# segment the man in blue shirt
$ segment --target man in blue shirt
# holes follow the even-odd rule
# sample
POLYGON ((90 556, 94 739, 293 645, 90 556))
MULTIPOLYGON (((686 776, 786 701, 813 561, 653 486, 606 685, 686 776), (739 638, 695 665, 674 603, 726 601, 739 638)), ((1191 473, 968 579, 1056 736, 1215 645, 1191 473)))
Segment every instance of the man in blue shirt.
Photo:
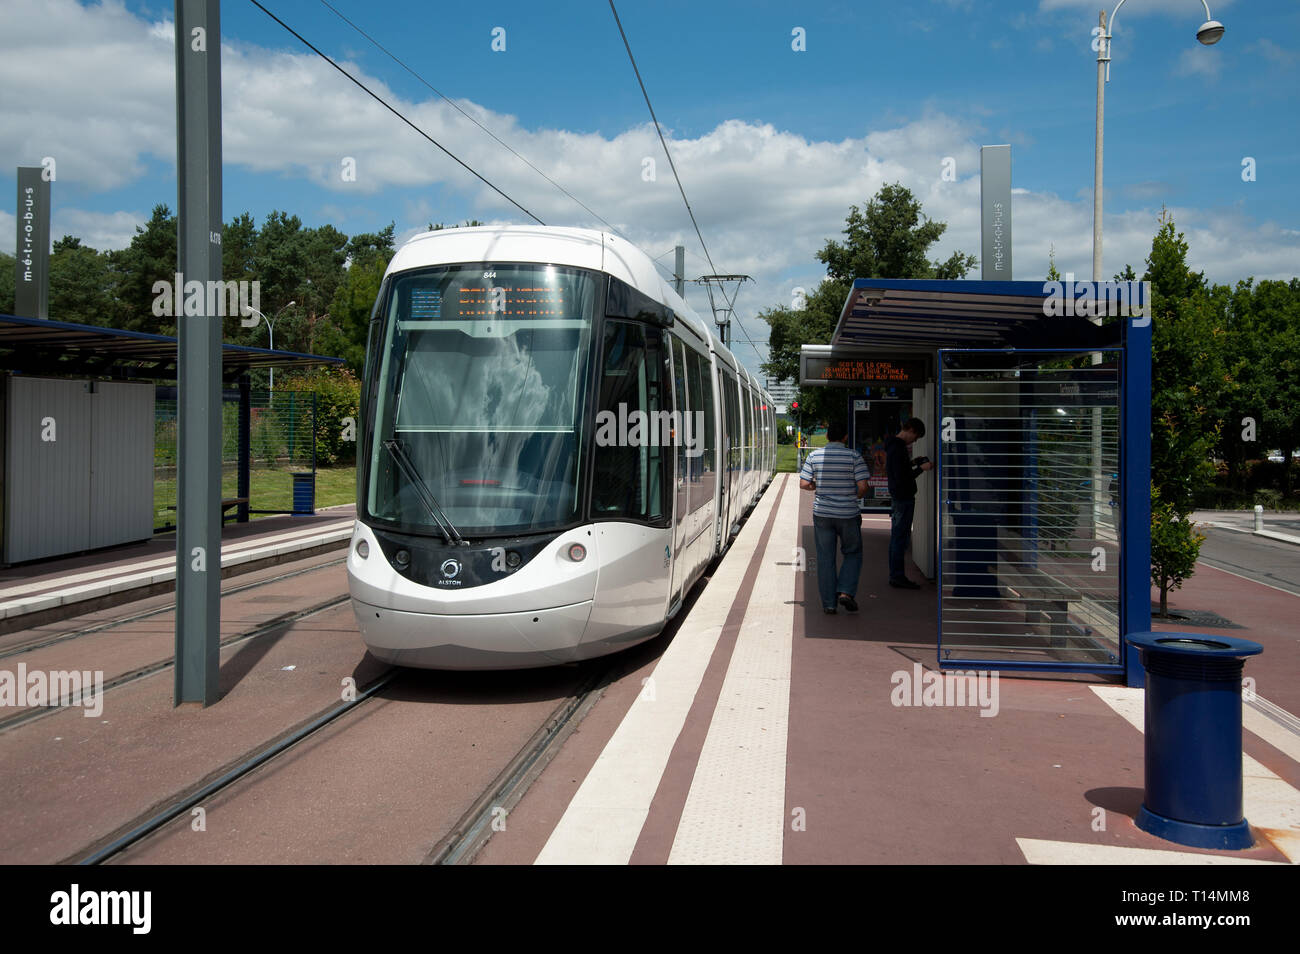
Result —
POLYGON ((910 456, 910 446, 926 433, 924 422, 918 418, 911 418, 904 422, 898 434, 888 439, 885 444, 887 477, 891 502, 891 536, 889 548, 889 582, 892 587, 907 589, 920 589, 919 585, 907 578, 904 569, 904 555, 910 541, 917 489, 916 478, 921 472, 933 469, 934 464, 924 457, 913 461, 910 456))
POLYGON ((842 420, 832 420, 827 427, 828 444, 809 453, 800 472, 800 488, 815 491, 813 508, 819 594, 825 614, 836 614, 836 599, 850 614, 858 611, 855 596, 862 564, 861 518, 858 499, 867 493, 869 469, 859 453, 846 447, 847 427, 842 420), (837 541, 845 559, 837 574, 837 541))

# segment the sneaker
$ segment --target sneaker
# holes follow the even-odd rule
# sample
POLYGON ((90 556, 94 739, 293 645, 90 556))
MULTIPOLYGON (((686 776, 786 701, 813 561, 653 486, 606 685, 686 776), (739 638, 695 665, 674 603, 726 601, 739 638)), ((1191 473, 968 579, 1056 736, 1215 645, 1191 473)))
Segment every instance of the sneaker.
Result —
POLYGON ((824 607, 824 613, 828 615, 836 615, 838 610, 834 607, 824 607))
POLYGON ((889 584, 893 587, 914 590, 920 590, 920 585, 906 578, 900 579, 890 579, 889 584))
POLYGON ((839 603, 845 608, 848 613, 857 613, 859 608, 854 598, 846 595, 841 595, 839 598, 839 603))

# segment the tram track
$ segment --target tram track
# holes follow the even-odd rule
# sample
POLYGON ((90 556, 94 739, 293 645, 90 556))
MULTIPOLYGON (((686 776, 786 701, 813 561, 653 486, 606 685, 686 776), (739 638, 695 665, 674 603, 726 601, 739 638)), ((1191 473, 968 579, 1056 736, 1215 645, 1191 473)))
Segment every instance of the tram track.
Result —
MULTIPOLYGON (((166 605, 65 633, 35 638, 31 641, 7 647, 0 651, 1 660, 128 624, 175 611, 176 603, 174 599, 166 605)), ((346 557, 342 557, 265 579, 242 584, 222 591, 220 595, 223 599, 236 594, 346 563, 346 557)))
MULTIPOLYGON (((413 701, 407 696, 427 691, 419 679, 399 681, 400 676, 417 672, 392 666, 376 676, 355 698, 320 711, 263 745, 250 747, 245 754, 197 780, 193 785, 158 802, 104 836, 64 858, 64 863, 88 864, 148 862, 157 857, 191 861, 188 851, 178 859, 168 841, 182 834, 179 825, 198 806, 229 813, 232 805, 253 806, 266 799, 265 780, 326 759, 339 761, 340 749, 327 754, 319 747, 347 735, 353 751, 368 744, 365 726, 392 704, 402 705, 413 701), (252 803, 241 801, 254 792, 252 803)), ((558 703, 536 723, 536 727, 485 786, 465 792, 468 807, 453 824, 439 820, 431 830, 444 832, 418 863, 425 864, 470 864, 499 827, 495 822, 506 817, 515 808, 612 684, 639 668, 659 651, 644 643, 621 653, 583 663, 567 684, 558 703)), ((670 638, 707 586, 713 567, 687 597, 681 611, 653 643, 670 638)), ((408 772, 398 768, 391 777, 370 775, 376 793, 402 791, 408 772)), ((285 823, 279 809, 260 823, 278 828, 285 823)), ((257 824, 236 808, 245 829, 257 824)), ((301 817, 301 805, 296 805, 296 817, 301 817)), ((287 619, 270 625, 287 625, 287 619)))
POLYGON ((312 718, 305 724, 291 731, 223 771, 217 778, 178 798, 165 808, 139 817, 110 835, 111 840, 75 859, 75 863, 81 865, 101 865, 161 829, 174 819, 230 786, 260 767, 283 754, 299 743, 366 703, 401 674, 400 668, 392 667, 382 673, 366 687, 358 691, 355 699, 344 701, 312 718))
POLYGON ((423 865, 448 865, 469 864, 491 837, 495 821, 506 816, 523 797, 581 721, 600 699, 616 666, 607 664, 591 672, 573 693, 562 702, 442 839, 430 851, 423 861, 423 865))
MULTIPOLYGON (((219 642, 219 649, 226 649, 273 633, 302 620, 347 602, 351 598, 347 594, 314 604, 302 610, 268 621, 252 629, 227 637, 219 642)), ((28 708, 9 717, 0 720, 0 734, 55 712, 80 706, 87 696, 86 689, 56 704, 28 708)), ((92 691, 101 693, 127 685, 174 667, 175 658, 167 658, 126 672, 105 681, 92 691)))
MULTIPOLYGON (((562 700, 500 772, 425 857, 422 864, 468 864, 491 836, 494 820, 500 811, 509 812, 520 800, 590 710, 596 705, 620 664, 595 664, 574 690, 562 700)), ((357 694, 356 698, 332 707, 225 768, 215 778, 177 796, 161 808, 149 810, 64 862, 95 866, 109 862, 163 830, 170 823, 279 758, 341 718, 355 713, 408 670, 391 666, 357 694)))

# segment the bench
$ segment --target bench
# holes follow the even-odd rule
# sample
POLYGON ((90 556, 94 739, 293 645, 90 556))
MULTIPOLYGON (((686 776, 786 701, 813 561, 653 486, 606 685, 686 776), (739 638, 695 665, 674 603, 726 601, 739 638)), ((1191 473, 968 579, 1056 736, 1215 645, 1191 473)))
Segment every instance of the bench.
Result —
MULTIPOLYGON (((246 497, 236 497, 234 498, 225 498, 221 500, 222 524, 224 524, 230 516, 228 512, 230 508, 248 504, 250 499, 246 497)), ((178 509, 176 505, 168 505, 166 509, 174 511, 178 509)))

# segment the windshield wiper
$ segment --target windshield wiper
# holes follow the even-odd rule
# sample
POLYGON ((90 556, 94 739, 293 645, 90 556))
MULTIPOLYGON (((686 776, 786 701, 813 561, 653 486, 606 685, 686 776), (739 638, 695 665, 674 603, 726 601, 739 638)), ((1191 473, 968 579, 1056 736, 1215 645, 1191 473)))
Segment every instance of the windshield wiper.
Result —
POLYGON ((437 524, 448 545, 469 546, 468 542, 459 533, 436 501, 399 442, 394 439, 383 440, 383 445, 390 453, 400 469, 414 488, 418 496, 437 524))

